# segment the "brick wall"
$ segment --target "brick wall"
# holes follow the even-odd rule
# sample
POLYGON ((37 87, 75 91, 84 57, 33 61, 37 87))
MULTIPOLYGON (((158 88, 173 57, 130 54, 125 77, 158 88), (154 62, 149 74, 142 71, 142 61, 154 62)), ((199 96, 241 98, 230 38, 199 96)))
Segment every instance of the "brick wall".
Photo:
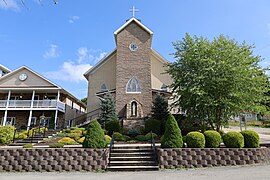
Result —
POLYGON ((98 149, 76 148, 66 148, 62 149, 46 148, 38 149, 33 148, 29 149, 0 149, 0 171, 83 171, 104 170, 106 169, 108 160, 108 149, 98 149))
POLYGON ((217 148, 213 149, 207 148, 202 149, 198 148, 190 148, 168 149, 163 149, 157 148, 157 154, 159 162, 160 168, 182 168, 203 167, 222 166, 241 165, 261 163, 269 162, 270 158, 270 149, 266 148, 245 148, 241 149, 235 148, 217 148))

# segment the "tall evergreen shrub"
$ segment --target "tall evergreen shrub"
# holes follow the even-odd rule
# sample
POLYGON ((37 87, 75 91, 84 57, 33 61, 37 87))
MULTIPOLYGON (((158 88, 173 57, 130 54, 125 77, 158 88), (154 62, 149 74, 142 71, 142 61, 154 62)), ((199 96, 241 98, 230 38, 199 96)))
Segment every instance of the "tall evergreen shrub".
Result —
MULTIPOLYGON (((113 120, 118 120, 115 105, 115 101, 111 93, 108 92, 101 100, 100 109, 101 107, 100 119, 100 123, 104 126, 108 121, 113 120)), ((104 128, 106 127, 102 127, 104 128)))
POLYGON ((161 134, 163 134, 165 130, 165 125, 169 115, 168 107, 168 103, 164 98, 163 96, 159 95, 157 95, 154 100, 153 102, 152 111, 151 109, 152 115, 152 119, 159 120, 160 122, 160 130, 161 134))
POLYGON ((183 142, 180 128, 179 128, 177 123, 173 115, 171 114, 169 114, 168 119, 166 123, 164 136, 163 137, 161 141, 161 147, 164 148, 182 148, 183 146, 183 142))
POLYGON ((85 134, 85 139, 82 145, 86 148, 105 148, 107 145, 106 138, 105 140, 104 132, 101 127, 97 120, 93 120, 89 125, 87 129, 86 136, 85 134))

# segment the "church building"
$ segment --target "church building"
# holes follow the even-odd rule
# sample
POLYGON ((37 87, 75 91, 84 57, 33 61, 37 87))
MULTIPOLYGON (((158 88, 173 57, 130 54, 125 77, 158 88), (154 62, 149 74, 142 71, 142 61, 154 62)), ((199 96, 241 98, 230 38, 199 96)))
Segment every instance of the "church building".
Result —
POLYGON ((88 81, 88 100, 87 105, 88 112, 90 112, 100 108, 100 100, 108 91, 114 96, 116 104, 116 111, 120 120, 123 120, 123 126, 126 128, 132 128, 140 126, 144 126, 144 121, 146 118, 151 116, 151 109, 154 99, 157 94, 160 94, 166 97, 170 97, 172 93, 168 91, 168 87, 172 82, 171 77, 165 73, 167 61, 156 51, 151 46, 152 44, 153 32, 139 20, 134 17, 127 21, 118 29, 114 33, 116 48, 104 58, 101 60, 84 74, 85 77, 88 81))

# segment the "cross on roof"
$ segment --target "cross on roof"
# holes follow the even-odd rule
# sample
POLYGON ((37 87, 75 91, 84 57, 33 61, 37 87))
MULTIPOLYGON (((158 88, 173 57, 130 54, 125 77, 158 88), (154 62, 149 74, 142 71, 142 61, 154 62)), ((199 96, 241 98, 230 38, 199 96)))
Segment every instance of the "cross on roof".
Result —
POLYGON ((135 17, 135 13, 140 11, 138 10, 140 9, 136 9, 134 5, 133 8, 128 11, 131 12, 132 12, 132 16, 135 17))

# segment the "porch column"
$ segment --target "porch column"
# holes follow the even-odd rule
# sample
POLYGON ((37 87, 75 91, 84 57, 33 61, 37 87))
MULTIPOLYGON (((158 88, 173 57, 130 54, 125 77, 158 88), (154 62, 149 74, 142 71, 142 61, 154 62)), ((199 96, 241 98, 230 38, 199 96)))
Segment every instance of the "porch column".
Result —
POLYGON ((3 126, 5 126, 7 118, 8 112, 9 103, 11 94, 11 92, 9 89, 8 96, 6 106, 6 107, 4 115, 3 126))
POLYGON ((60 100, 60 90, 58 90, 57 95, 56 109, 55 114, 54 125, 54 129, 58 128, 57 127, 56 122, 57 124, 58 110, 58 103, 60 100))
POLYGON ((32 94, 32 98, 30 107, 30 111, 27 125, 27 130, 31 129, 30 128, 32 116, 33 102, 34 104, 35 91, 33 90, 32 94))

